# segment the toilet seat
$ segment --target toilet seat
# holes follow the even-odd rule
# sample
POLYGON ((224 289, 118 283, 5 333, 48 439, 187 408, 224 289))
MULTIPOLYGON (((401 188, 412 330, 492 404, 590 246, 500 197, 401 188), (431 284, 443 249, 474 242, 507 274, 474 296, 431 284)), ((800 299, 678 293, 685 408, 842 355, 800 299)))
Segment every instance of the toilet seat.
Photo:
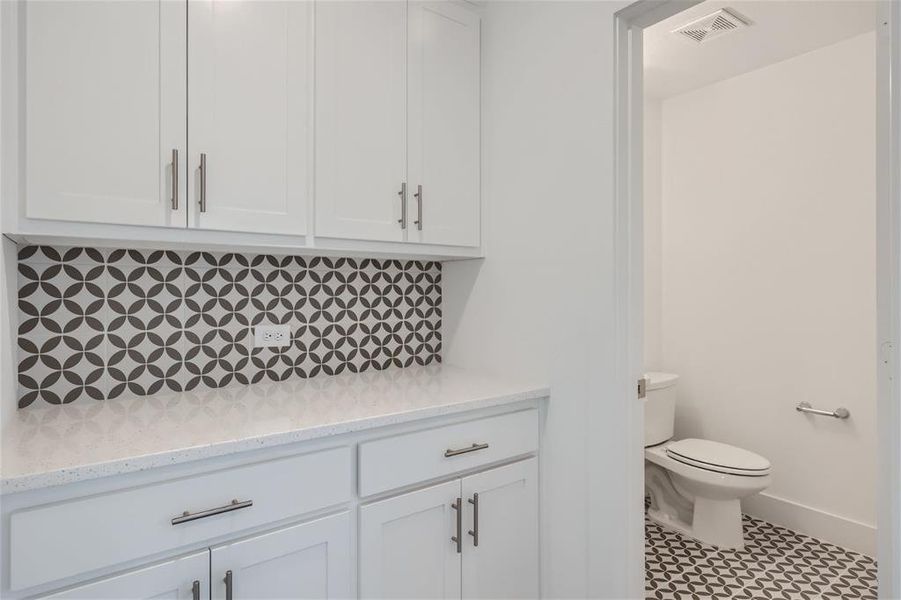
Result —
POLYGON ((707 440, 690 438, 670 443, 666 447, 666 455, 675 461, 698 468, 719 473, 742 476, 755 477, 762 477, 770 474, 771 466, 768 460, 761 456, 749 451, 729 445, 707 440))

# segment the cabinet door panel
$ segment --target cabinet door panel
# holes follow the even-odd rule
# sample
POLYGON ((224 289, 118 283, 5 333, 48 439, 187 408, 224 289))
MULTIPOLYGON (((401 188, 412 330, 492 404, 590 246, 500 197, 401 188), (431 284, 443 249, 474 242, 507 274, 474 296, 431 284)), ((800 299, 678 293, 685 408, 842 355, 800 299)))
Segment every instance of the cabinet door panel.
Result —
POLYGON ((193 0, 189 3, 189 119, 192 225, 207 229, 302 235, 306 233, 307 200, 310 194, 312 67, 312 2, 270 0, 221 2, 193 0), (200 153, 207 155, 205 212, 200 212, 200 153))
POLYGON ((404 232, 398 222, 401 216, 401 199, 398 193, 406 174, 406 2, 386 1, 321 2, 317 4, 316 35, 316 236, 400 242, 404 232))
POLYGON ((360 508, 360 590, 362 598, 460 598, 460 557, 451 538, 455 534, 456 512, 451 506, 460 495, 460 480, 450 482, 367 505, 360 508))
POLYGON ((192 600, 193 581, 198 581, 200 598, 206 598, 209 594, 209 551, 204 551, 167 562, 136 570, 117 576, 55 594, 43 598, 58 600, 192 600))
POLYGON ((474 546, 475 536, 467 532, 462 565, 463 598, 536 598, 539 594, 538 570, 539 566, 537 460, 533 458, 464 478, 463 483, 464 513, 464 532, 475 531, 475 494, 478 494, 478 546, 474 546))
POLYGON ((351 588, 350 523, 348 512, 289 527, 234 543, 212 548, 211 555, 212 599, 226 599, 226 585, 224 579, 227 570, 232 572, 233 597, 260 600, 266 599, 337 598, 349 597, 351 588))
POLYGON ((25 14, 25 215, 30 218, 140 225, 185 225, 185 210, 171 210, 171 150, 178 149, 183 162, 186 146, 185 115, 185 24, 183 3, 153 0, 122 2, 95 0, 75 2, 23 2, 25 14))
POLYGON ((422 185, 421 215, 416 201, 411 195, 411 222, 421 218, 421 224, 414 224, 415 240, 426 243, 466 246, 478 246, 480 242, 480 85, 480 21, 477 15, 451 2, 411 2, 409 24, 409 150, 410 186, 422 185))

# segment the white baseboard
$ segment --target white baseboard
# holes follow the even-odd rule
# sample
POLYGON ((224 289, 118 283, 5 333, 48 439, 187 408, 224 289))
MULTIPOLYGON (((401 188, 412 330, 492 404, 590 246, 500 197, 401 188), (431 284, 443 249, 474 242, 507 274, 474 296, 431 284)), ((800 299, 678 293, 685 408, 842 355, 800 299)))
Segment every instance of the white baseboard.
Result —
POLYGON ((846 518, 785 499, 762 493, 742 500, 742 510, 747 514, 810 536, 872 557, 876 556, 876 530, 875 526, 846 518))

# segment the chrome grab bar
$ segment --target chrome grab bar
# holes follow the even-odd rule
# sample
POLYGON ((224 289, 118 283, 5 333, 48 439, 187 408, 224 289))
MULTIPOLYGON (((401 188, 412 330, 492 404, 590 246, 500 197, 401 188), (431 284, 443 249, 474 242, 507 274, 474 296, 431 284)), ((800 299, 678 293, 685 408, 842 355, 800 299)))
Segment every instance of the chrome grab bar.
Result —
POLYGON ((846 419, 850 416, 850 412, 845 407, 840 407, 832 411, 817 409, 813 408, 809 402, 804 401, 800 403, 795 407, 798 412, 827 416, 839 419, 846 419))
POLYGON ((253 500, 240 501, 233 499, 230 504, 223 506, 194 513, 186 511, 181 515, 171 519, 172 526, 212 516, 229 512, 240 509, 251 507, 253 504, 253 500))
POLYGON ((447 449, 444 454, 445 457, 452 457, 472 452, 477 451, 483 450, 489 448, 489 443, 483 443, 481 444, 477 443, 473 443, 471 446, 459 449, 447 449))

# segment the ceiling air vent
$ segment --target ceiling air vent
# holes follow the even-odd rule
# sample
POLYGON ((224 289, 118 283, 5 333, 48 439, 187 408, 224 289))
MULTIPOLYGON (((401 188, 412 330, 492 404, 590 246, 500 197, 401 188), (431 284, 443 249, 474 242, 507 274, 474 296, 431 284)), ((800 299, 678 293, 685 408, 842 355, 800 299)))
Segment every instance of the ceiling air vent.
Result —
POLYGON ((671 32, 699 44, 747 26, 749 22, 738 16, 732 10, 724 8, 686 24, 671 32))

